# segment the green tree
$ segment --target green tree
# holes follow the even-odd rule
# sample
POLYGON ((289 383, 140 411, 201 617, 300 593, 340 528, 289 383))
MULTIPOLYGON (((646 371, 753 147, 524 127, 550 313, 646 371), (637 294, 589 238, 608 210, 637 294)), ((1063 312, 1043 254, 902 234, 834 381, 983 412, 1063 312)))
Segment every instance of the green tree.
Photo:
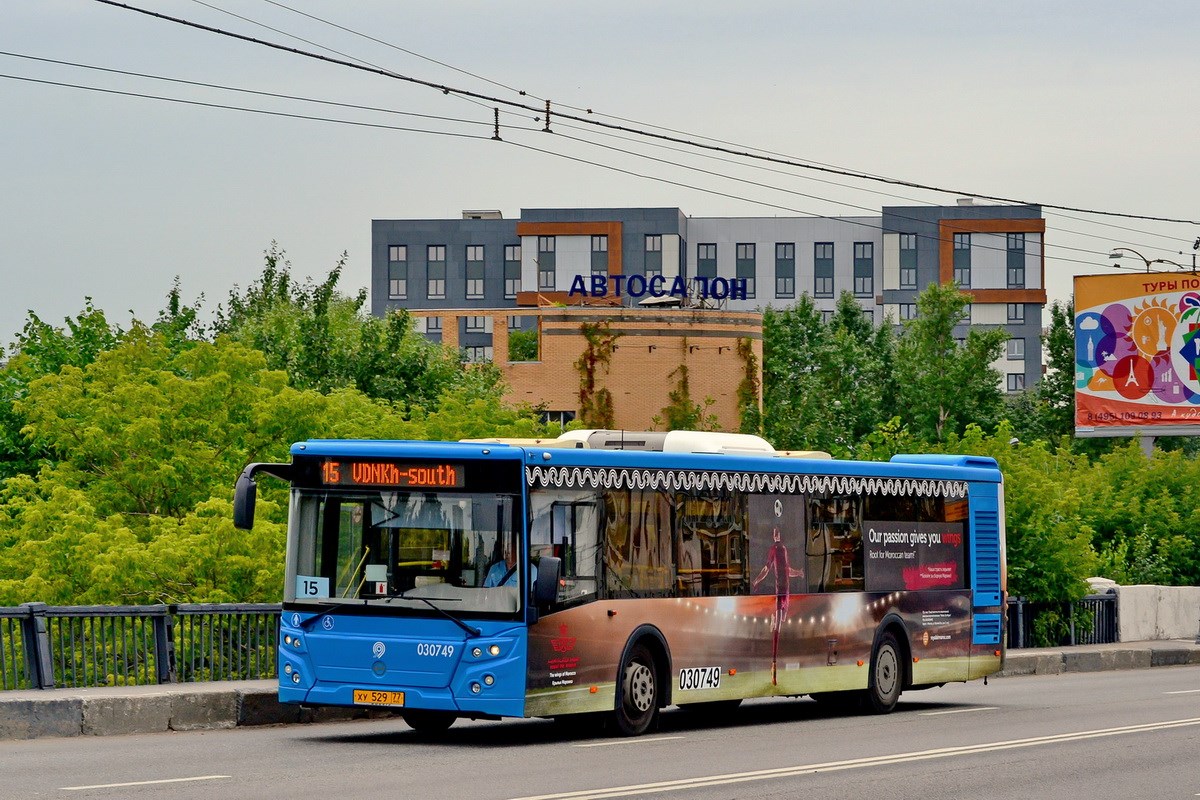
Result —
POLYGON ((820 449, 824 410, 820 406, 821 389, 820 378, 817 374, 818 354, 826 345, 826 330, 821 321, 820 313, 810 296, 804 294, 792 307, 779 310, 768 308, 763 314, 763 434, 777 449, 820 449))
POLYGON ((1094 544, 1101 555, 1105 576, 1123 583, 1155 583, 1173 585, 1200 585, 1200 511, 1193 499, 1195 485, 1200 479, 1200 462, 1182 451, 1155 449, 1151 458, 1144 456, 1137 441, 1130 441, 1095 460, 1087 480, 1090 487, 1086 509, 1087 520, 1094 531, 1094 544))
POLYGON ((232 290, 226 308, 218 308, 213 328, 216 334, 225 335, 265 353, 268 367, 286 372, 291 386, 325 393, 352 385, 372 398, 410 405, 432 406, 446 390, 465 380, 460 353, 430 342, 414 330, 408 311, 393 311, 381 319, 365 313, 366 290, 349 297, 335 291, 347 260, 344 254, 321 283, 295 283, 283 250, 274 242, 266 252, 263 273, 246 291, 232 290))
POLYGON ((791 309, 764 313, 764 433, 779 449, 819 449, 842 455, 854 452, 862 440, 891 415, 895 391, 891 373, 894 345, 890 324, 876 328, 864 316, 858 302, 849 292, 842 293, 830 322, 824 325, 813 301, 805 294, 791 309))
POLYGON ((906 321, 897 346, 895 369, 898 405, 903 420, 917 436, 932 441, 944 441, 949 434, 963 432, 968 423, 979 423, 986 429, 992 428, 1001 417, 1002 397, 999 385, 1000 375, 991 365, 999 356, 1009 335, 1001 329, 984 330, 972 327, 961 346, 954 338, 954 328, 966 321, 969 298, 954 285, 932 284, 917 297, 917 318, 906 321))
POLYGON ((42 460, 57 458, 55 451, 34 445, 22 432, 28 420, 17 408, 17 404, 26 398, 31 383, 43 376, 55 374, 66 365, 81 368, 92 363, 102 353, 117 345, 123 338, 123 331, 108 321, 103 312, 93 306, 91 298, 86 298, 84 308, 77 316, 64 319, 65 327, 54 327, 30 311, 22 331, 11 348, 12 356, 0 369, 0 479, 20 473, 33 474, 42 460))
POLYGON ((509 332, 509 349, 508 358, 510 362, 538 361, 539 355, 538 331, 534 329, 527 330, 514 330, 509 332))
POLYGON ((1094 532, 1085 513, 1088 486, 1081 485, 1080 476, 1088 471, 1088 459, 1063 449, 1053 450, 1043 441, 1011 445, 1013 431, 1007 423, 1001 423, 996 432, 988 436, 978 425, 968 424, 962 436, 951 433, 937 449, 945 452, 992 456, 998 461, 1005 481, 1008 578, 1010 594, 1036 601, 1057 601, 1082 597, 1088 591, 1085 579, 1094 575, 1098 562, 1092 543, 1094 532))

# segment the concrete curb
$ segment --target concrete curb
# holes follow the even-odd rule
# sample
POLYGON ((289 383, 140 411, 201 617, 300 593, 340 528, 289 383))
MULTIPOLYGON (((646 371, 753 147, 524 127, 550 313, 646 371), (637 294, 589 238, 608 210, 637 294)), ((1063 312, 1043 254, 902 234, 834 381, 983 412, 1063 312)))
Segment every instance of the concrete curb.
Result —
POLYGON ((1088 645, 1059 649, 1053 648, 1007 651, 1002 671, 995 677, 1060 674, 1070 672, 1088 672, 1133 669, 1194 664, 1200 664, 1200 647, 1193 643, 1174 640, 1161 642, 1147 642, 1118 646, 1088 645))
MULTIPOLYGON (((49 737, 98 736, 221 729, 237 727, 385 718, 397 716, 396 712, 367 709, 335 708, 312 709, 278 703, 275 680, 144 686, 0 692, 0 741, 49 737)), ((1175 640, 1008 651, 1003 670, 994 677, 1006 677, 1133 669, 1200 664, 1200 643, 1175 640)))
POLYGON ((395 712, 371 709, 335 708, 312 709, 278 703, 276 681, 245 681, 163 686, 110 687, 37 691, 33 690, 0 693, 0 740, 89 735, 96 736, 221 729, 247 726, 325 722, 396 716, 395 712))

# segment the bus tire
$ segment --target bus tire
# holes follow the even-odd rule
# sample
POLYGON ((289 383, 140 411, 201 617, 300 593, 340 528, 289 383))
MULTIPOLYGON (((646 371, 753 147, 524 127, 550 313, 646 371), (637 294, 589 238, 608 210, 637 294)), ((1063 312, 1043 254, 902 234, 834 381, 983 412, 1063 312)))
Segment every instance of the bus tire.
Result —
POLYGON ((450 712, 427 710, 413 709, 401 712, 402 717, 408 726, 420 734, 431 735, 443 733, 451 727, 456 719, 456 715, 450 712))
POLYGON ((889 631, 885 631, 880 637, 871 658, 869 680, 866 695, 868 711, 878 714, 886 714, 893 710, 902 692, 904 679, 902 650, 895 636, 889 631))
POLYGON ((659 710, 659 693, 657 664, 649 649, 640 642, 631 647, 618 673, 618 678, 615 720, 618 732, 624 736, 637 736, 649 730, 656 721, 659 710))

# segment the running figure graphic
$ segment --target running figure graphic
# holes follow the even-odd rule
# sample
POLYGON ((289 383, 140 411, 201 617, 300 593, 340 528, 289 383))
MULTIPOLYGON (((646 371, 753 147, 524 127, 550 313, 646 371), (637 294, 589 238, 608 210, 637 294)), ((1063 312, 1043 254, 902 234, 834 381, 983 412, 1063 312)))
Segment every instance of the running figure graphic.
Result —
POLYGON ((787 548, 781 541, 781 535, 778 527, 774 527, 772 533, 773 542, 768 551, 766 562, 757 576, 752 582, 752 591, 756 590, 759 585, 773 569, 775 585, 776 607, 772 625, 772 650, 771 681, 773 685, 777 685, 777 664, 779 637, 781 626, 786 617, 790 600, 790 578, 804 576, 803 568, 791 568, 787 548))

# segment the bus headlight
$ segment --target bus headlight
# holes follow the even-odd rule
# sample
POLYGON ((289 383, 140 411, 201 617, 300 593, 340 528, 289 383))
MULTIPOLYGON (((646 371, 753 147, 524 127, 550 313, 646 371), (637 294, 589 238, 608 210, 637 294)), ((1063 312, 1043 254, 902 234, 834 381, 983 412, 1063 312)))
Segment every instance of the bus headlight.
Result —
POLYGON ((475 694, 479 694, 482 689, 481 685, 477 682, 473 682, 470 686, 471 692, 475 694))
POLYGON ((472 649, 472 655, 475 659, 481 657, 482 653, 482 649, 477 646, 472 649))
POLYGON ((286 663, 284 667, 284 673, 287 675, 291 675, 293 672, 293 668, 290 663, 286 663))
POLYGON ((491 686, 494 684, 495 680, 494 676, 490 674, 486 674, 483 679, 484 684, 491 686))
POLYGON ((492 644, 489 648, 488 652, 493 656, 497 656, 500 654, 501 650, 500 646, 497 644, 492 644))

